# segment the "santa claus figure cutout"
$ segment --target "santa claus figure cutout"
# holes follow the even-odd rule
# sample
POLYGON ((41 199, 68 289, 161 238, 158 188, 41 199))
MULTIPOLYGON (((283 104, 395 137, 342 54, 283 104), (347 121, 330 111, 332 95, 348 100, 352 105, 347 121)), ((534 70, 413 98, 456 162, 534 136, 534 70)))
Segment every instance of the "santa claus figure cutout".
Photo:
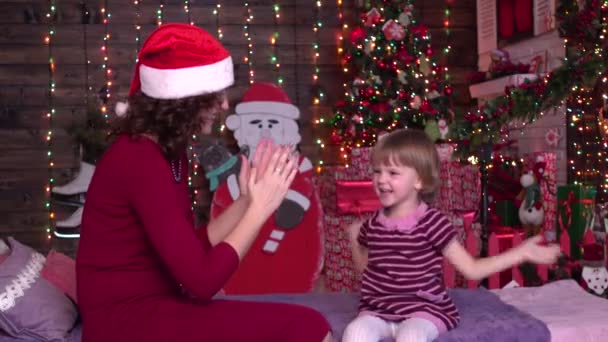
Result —
MULTIPOLYGON (((224 288, 226 294, 293 293, 310 291, 320 272, 322 261, 322 233, 319 201, 313 185, 313 165, 307 157, 300 157, 299 171, 283 202, 262 228, 257 238, 236 272, 224 288)), ((279 145, 297 146, 301 139, 297 122, 300 114, 299 109, 293 105, 283 89, 273 84, 263 83, 255 83, 246 91, 241 102, 236 105, 235 114, 227 116, 226 127, 233 132, 241 151, 251 159, 260 143, 266 141, 279 145)), ((240 194, 238 182, 238 173, 234 172, 216 188, 211 208, 211 214, 214 218, 229 206, 240 194)))

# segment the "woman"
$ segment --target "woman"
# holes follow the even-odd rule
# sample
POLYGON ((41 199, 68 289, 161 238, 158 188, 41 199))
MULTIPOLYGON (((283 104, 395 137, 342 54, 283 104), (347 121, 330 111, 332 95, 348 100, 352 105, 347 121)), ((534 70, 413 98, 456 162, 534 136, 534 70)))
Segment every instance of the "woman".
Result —
POLYGON ((77 261, 78 299, 83 321, 83 341, 330 341, 328 322, 316 311, 294 305, 216 300, 212 298, 236 269, 265 221, 278 207, 296 173, 295 159, 286 148, 267 148, 255 157, 251 171, 245 158, 240 176, 241 196, 225 213, 211 222, 199 241, 195 232, 187 185, 187 161, 185 151, 189 137, 199 132, 209 134, 218 112, 229 108, 224 90, 233 83, 232 61, 228 53, 209 33, 193 26, 182 24, 166 24, 152 33, 142 47, 129 95, 129 104, 119 130, 120 134, 98 164, 87 194, 77 261))

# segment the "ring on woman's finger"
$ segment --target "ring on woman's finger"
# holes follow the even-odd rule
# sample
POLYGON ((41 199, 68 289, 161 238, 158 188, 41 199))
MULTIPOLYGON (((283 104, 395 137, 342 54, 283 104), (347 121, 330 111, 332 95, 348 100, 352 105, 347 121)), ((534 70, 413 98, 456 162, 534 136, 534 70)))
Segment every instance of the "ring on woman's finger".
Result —
POLYGON ((280 173, 281 173, 281 168, 275 168, 275 172, 280 173))

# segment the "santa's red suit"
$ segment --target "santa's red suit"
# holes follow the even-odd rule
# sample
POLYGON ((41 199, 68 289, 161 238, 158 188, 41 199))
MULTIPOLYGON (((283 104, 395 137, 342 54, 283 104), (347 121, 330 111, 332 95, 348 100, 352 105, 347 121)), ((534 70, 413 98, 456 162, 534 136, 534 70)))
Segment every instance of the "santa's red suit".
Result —
MULTIPOLYGON (((235 273, 224 288, 226 294, 292 293, 306 292, 312 289, 322 267, 322 210, 313 183, 313 169, 309 158, 300 157, 299 171, 283 203, 264 225, 255 241, 235 273)), ((238 186, 234 174, 228 181, 221 184, 215 192, 211 208, 212 216, 216 217, 234 201, 238 186)))

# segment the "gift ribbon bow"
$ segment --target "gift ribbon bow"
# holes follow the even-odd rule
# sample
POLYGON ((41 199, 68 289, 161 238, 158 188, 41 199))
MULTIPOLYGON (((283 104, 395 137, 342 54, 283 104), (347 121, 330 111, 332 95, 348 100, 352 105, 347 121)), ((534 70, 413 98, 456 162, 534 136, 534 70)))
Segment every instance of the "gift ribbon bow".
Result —
POLYGON ((376 195, 371 181, 336 181, 336 196, 338 213, 347 214, 356 214, 360 216, 365 213, 373 212, 381 207, 381 205, 376 195))
POLYGON ((568 231, 571 226, 572 220, 572 204, 576 203, 580 203, 584 205, 583 217, 586 217, 588 212, 589 208, 593 208, 594 200, 592 199, 576 199, 575 196, 574 191, 571 190, 568 194, 567 199, 562 201, 559 203, 562 210, 565 209, 565 212, 563 212, 567 218, 567 223, 568 224, 564 225, 564 215, 560 215, 559 220, 560 229, 563 231, 568 231))

